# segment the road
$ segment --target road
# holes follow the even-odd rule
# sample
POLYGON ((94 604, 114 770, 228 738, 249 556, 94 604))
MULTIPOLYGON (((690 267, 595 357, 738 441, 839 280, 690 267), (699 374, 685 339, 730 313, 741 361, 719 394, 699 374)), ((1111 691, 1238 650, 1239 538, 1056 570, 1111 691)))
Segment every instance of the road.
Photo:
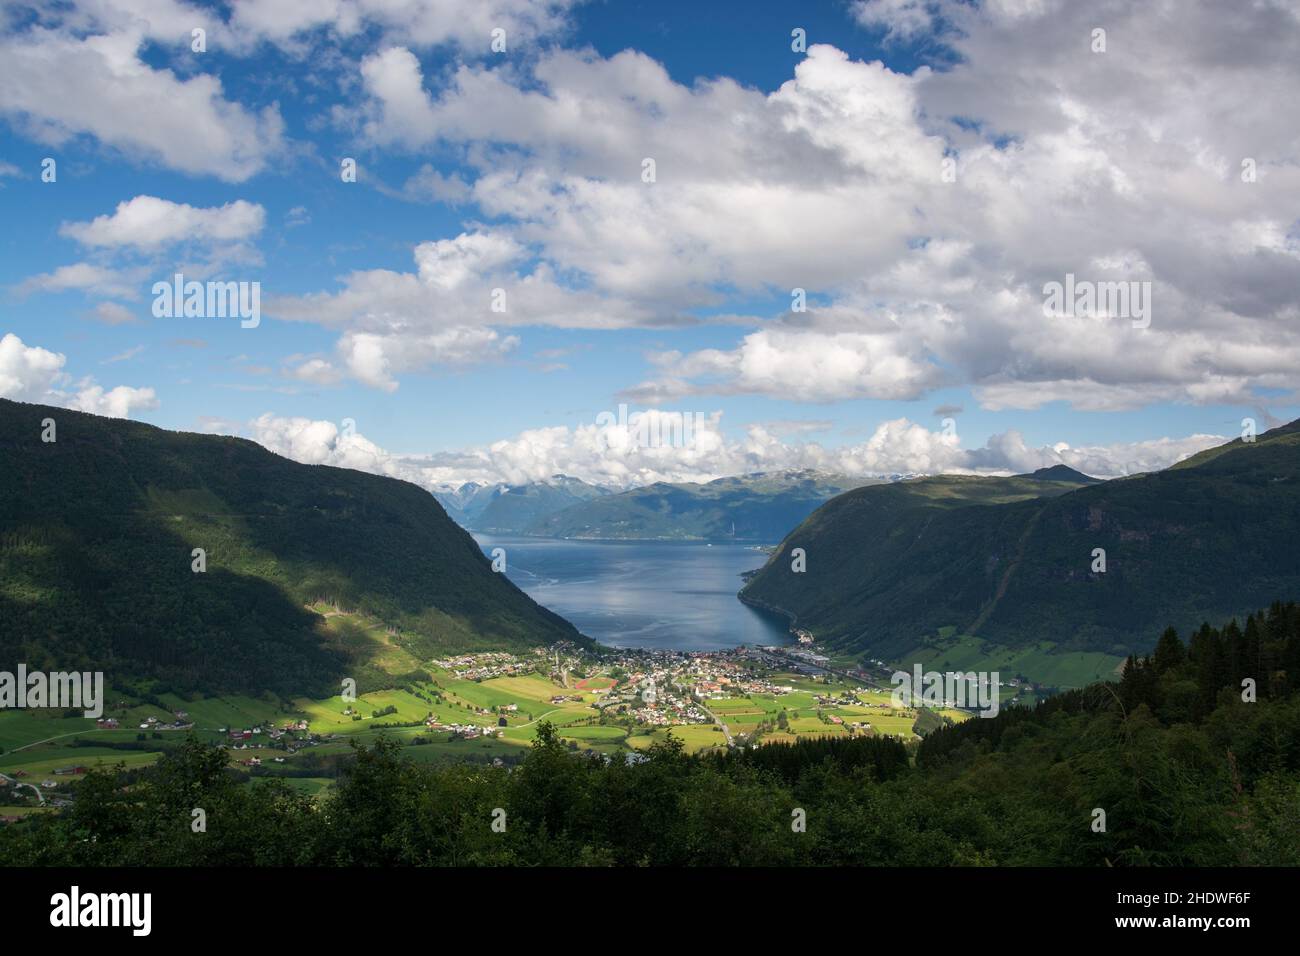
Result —
POLYGON ((36 785, 14 779, 3 773, 0 773, 0 780, 11 786, 19 787, 24 786, 30 787, 36 795, 40 804, 45 806, 45 799, 43 793, 36 785))
POLYGON ((104 731, 88 729, 55 736, 23 745, 10 750, 9 753, 15 753, 55 740, 73 736, 80 736, 97 732, 108 732, 104 731))
POLYGON ((702 710, 711 717, 714 721, 721 729, 724 735, 728 747, 734 746, 732 736, 728 727, 721 719, 700 702, 699 705, 702 710))

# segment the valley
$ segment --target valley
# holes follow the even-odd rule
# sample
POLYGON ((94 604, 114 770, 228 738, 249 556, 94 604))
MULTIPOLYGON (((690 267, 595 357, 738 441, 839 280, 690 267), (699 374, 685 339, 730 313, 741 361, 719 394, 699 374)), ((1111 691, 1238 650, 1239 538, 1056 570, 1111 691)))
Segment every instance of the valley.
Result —
MULTIPOLYGON (((820 671, 817 654, 796 650, 775 655, 755 648, 711 653, 589 651, 568 644, 519 654, 488 652, 422 662, 423 678, 349 699, 231 695, 191 698, 165 692, 142 699, 114 693, 100 720, 36 710, 0 712, 0 773, 34 788, 14 793, 2 815, 55 809, 67 803, 68 786, 90 769, 121 766, 129 770, 148 766, 188 737, 226 748, 230 769, 249 778, 279 777, 312 794, 327 789, 355 744, 370 744, 382 734, 399 742, 405 755, 417 762, 462 761, 511 765, 524 756, 545 720, 568 748, 626 760, 671 736, 683 743, 688 753, 824 737, 882 736, 906 741, 920 739, 918 731, 969 720, 969 712, 947 707, 922 720, 922 708, 893 706, 886 671, 852 680, 820 671)), ((410 662, 396 655, 388 661, 409 674, 410 662)))

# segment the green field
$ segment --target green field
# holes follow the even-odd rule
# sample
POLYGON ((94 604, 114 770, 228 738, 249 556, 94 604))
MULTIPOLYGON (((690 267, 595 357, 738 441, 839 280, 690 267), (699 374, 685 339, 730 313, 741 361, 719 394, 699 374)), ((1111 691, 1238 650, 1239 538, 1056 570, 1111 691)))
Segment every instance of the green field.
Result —
MULTIPOLYGON (((1124 658, 1098 652, 1056 652, 1053 642, 1041 641, 1033 646, 1011 649, 988 643, 970 635, 949 634, 908 652, 900 659, 899 668, 907 671, 917 662, 927 670, 948 671, 998 671, 1004 681, 1019 675, 1032 675, 1036 683, 1064 689, 1082 687, 1098 681, 1118 678, 1117 668, 1123 664, 1124 658)), ((1014 695, 1014 690, 1003 687, 1004 699, 1014 695)))
POLYGON ((725 747, 725 737, 714 724, 704 725, 676 725, 669 728, 659 728, 629 737, 626 743, 635 750, 644 750, 656 743, 663 743, 670 732, 674 738, 682 741, 687 752, 695 753, 716 747, 725 747))

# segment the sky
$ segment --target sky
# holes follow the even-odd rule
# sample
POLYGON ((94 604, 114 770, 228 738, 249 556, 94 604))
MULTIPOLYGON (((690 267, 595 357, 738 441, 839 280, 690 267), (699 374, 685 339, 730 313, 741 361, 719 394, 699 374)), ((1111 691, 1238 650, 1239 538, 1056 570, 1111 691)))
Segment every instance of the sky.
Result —
POLYGON ((1062 462, 1102 477, 1159 469, 1213 444, 1300 417, 1300 122, 1300 0, 1132 4, 1107 0, 834 0, 818 3, 525 0, 240 0, 216 5, 160 0, 3 1, 0 23, 0 397, 137 419, 167 428, 245 436, 294 459, 387 473, 435 488, 471 481, 520 483, 562 473, 616 487, 801 467, 852 474, 1025 471, 1062 462), (232 282, 250 298, 247 316, 169 308, 162 292, 178 273, 199 287, 232 282), (691 440, 652 442, 609 420, 690 416, 691 440))

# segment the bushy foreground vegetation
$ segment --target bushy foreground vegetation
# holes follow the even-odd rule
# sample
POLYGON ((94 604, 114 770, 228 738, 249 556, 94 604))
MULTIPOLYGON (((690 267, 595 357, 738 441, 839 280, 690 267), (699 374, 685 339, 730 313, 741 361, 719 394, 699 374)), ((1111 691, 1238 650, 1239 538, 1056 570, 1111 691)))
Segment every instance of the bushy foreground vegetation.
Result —
POLYGON ((887 738, 822 739, 691 758, 677 742, 653 747, 641 763, 574 754, 544 725, 527 757, 515 768, 410 763, 395 740, 360 748, 334 790, 315 801, 272 779, 242 784, 230 776, 223 751, 191 740, 151 769, 130 774, 92 772, 80 784, 73 808, 0 830, 0 862, 10 865, 1282 865, 1300 865, 1300 609, 1292 603, 1219 630, 1203 626, 1186 645, 1169 630, 1148 658, 1131 660, 1122 681, 1054 697, 1033 710, 1016 708, 934 732, 915 751, 887 738), (1257 701, 1243 702, 1241 680, 1257 683, 1257 701), (206 813, 206 832, 193 832, 194 808, 206 813), (1098 809, 1105 811, 1105 832, 1093 829, 1098 809))

